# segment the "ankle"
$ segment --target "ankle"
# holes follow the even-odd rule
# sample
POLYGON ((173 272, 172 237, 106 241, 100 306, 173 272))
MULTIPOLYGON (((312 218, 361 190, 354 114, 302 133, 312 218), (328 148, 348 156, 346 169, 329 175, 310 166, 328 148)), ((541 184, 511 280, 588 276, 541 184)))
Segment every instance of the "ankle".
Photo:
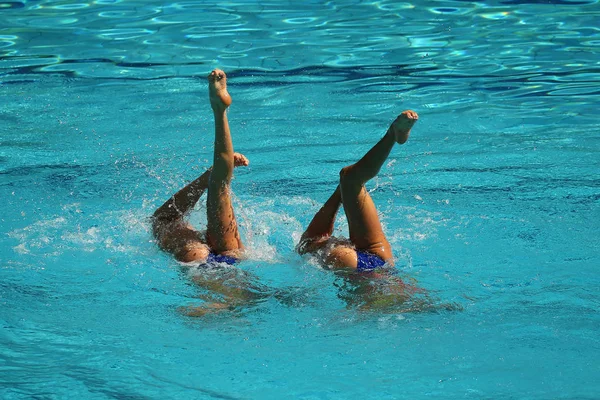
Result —
POLYGON ((396 133, 393 127, 394 126, 390 126, 386 132, 383 139, 387 141, 394 142, 395 144, 396 140, 396 133))

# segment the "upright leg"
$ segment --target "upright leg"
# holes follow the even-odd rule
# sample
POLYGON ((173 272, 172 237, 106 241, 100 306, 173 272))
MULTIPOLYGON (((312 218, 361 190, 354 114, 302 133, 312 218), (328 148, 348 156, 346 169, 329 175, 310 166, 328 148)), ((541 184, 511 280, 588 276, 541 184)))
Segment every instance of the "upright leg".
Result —
POLYGON ((360 159, 357 163, 343 168, 340 173, 340 185, 342 201, 349 225, 350 239, 358 250, 363 250, 374 254, 386 261, 391 261, 392 257, 391 248, 383 232, 376 208, 364 185, 369 180, 376 176, 395 143, 404 144, 407 140, 411 129, 419 116, 411 110, 402 112, 392 124, 382 139, 360 159))
POLYGON ((214 116, 215 126, 214 157, 213 168, 209 178, 207 202, 207 241, 212 251, 218 254, 230 253, 229 255, 236 256, 239 250, 243 249, 231 201, 230 186, 234 165, 234 157, 233 146, 226 111, 231 103, 231 98, 227 91, 226 76, 223 71, 216 69, 208 75, 210 101, 214 116))

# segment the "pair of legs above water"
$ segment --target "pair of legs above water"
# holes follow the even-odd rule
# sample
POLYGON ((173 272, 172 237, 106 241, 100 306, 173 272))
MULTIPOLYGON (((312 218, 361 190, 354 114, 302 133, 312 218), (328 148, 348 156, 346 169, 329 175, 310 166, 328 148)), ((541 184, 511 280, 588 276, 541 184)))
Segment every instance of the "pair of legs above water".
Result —
MULTIPOLYGON (((179 191, 154 212, 153 219, 153 231, 160 247, 174 255, 176 259, 183 262, 206 261, 213 255, 235 260, 241 258, 243 249, 231 200, 231 183, 234 167, 248 165, 248 161, 243 155, 235 153, 226 112, 232 101, 227 89, 227 78, 223 71, 215 69, 208 76, 210 104, 213 112, 215 132, 214 137, 213 166, 202 175, 179 191), (204 236, 186 221, 185 216, 195 205, 205 191, 207 191, 207 228, 204 236)), ((400 114, 377 143, 356 163, 343 168, 340 172, 340 181, 331 196, 317 213, 302 236, 298 249, 299 253, 315 253, 327 248, 323 261, 332 266, 359 269, 372 269, 385 263, 393 264, 392 252, 381 226, 375 205, 364 184, 376 176, 396 143, 402 144, 407 141, 412 127, 418 118, 416 112, 408 110, 400 114), (331 236, 336 215, 342 203, 348 220, 351 245, 331 244, 331 236)))
POLYGON ((385 264, 393 265, 393 257, 390 245, 382 229, 375 205, 364 184, 376 176, 395 144, 403 144, 407 141, 412 127, 418 119, 418 115, 413 111, 408 110, 401 113, 391 125, 381 139, 356 163, 342 168, 339 183, 330 197, 315 215, 300 240, 297 249, 300 254, 311 253, 318 255, 323 263, 334 268, 354 269, 360 271, 370 271, 385 264), (335 218, 342 203, 348 222, 350 239, 350 243, 342 243, 331 236, 333 231, 335 218))
POLYGON ((239 259, 242 255, 243 247, 231 201, 231 181, 235 166, 247 166, 249 162, 245 156, 234 152, 226 111, 232 101, 227 89, 225 72, 215 69, 208 75, 209 91, 209 98, 214 117, 215 132, 214 137, 213 166, 195 180, 179 191, 154 212, 153 219, 153 232, 161 249, 173 254, 176 259, 183 262, 206 261, 211 257, 228 261, 239 259), (185 220, 187 214, 195 205, 206 190, 207 192, 207 227, 205 236, 195 229, 185 220))

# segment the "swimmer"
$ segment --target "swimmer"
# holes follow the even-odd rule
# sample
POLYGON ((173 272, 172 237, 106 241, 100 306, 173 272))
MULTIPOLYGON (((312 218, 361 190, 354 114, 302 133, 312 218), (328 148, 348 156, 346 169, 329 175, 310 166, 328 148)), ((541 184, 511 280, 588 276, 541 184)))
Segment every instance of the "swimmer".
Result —
POLYGON ((316 214, 303 234, 296 250, 301 254, 311 253, 318 256, 322 263, 332 268, 364 272, 371 272, 385 265, 393 266, 394 262, 391 247, 382 229, 375 204, 365 187, 366 182, 375 177, 396 143, 403 144, 408 140, 411 129, 418 119, 417 112, 408 110, 401 113, 391 125, 383 137, 356 163, 342 168, 338 185, 330 197, 316 214), (335 218, 342 203, 348 221, 349 231, 349 242, 332 237, 335 218))
POLYGON ((375 204, 365 187, 366 182, 375 177, 386 160, 395 144, 403 144, 408 140, 411 129, 418 119, 417 112, 408 110, 401 113, 391 125, 383 137, 357 163, 341 168, 339 183, 331 196, 315 215, 295 248, 299 254, 314 254, 322 264, 344 275, 348 289, 340 297, 344 298, 349 306, 360 302, 360 309, 373 309, 396 308, 402 305, 416 294, 424 294, 423 290, 411 284, 406 284, 396 276, 382 272, 381 267, 394 265, 391 247, 382 229, 375 204), (347 218, 349 229, 349 240, 332 237, 336 215, 342 203, 347 218), (372 278, 380 278, 375 282, 372 278))
MULTIPOLYGON (((250 163, 245 156, 234 152, 226 110, 233 101, 227 90, 227 79, 223 70, 215 69, 208 75, 209 97, 214 116, 215 130, 213 165, 199 177, 180 190, 155 211, 152 217, 153 234, 160 248, 166 252, 171 253, 179 262, 206 264, 226 263, 232 265, 242 258, 244 247, 241 240, 231 200, 231 183, 234 167, 246 166, 250 163), (205 191, 207 191, 207 226, 205 235, 198 231, 186 220, 186 215, 196 204, 205 191)), ((237 304, 244 295, 215 281, 202 283, 202 279, 198 277, 195 281, 205 287, 219 292, 227 299, 235 298, 237 304)), ((211 305, 212 309, 224 309, 231 303, 225 300, 225 303, 215 303, 211 305)))
POLYGON ((382 138, 357 162, 341 169, 339 183, 329 198, 315 215, 301 237, 296 249, 299 254, 312 254, 325 266, 336 272, 343 279, 334 283, 339 290, 337 296, 346 303, 348 308, 354 308, 360 311, 376 310, 382 312, 400 313, 407 312, 430 312, 463 310, 461 304, 441 302, 427 291, 417 286, 413 278, 401 279, 393 268, 394 260, 390 244, 383 231, 374 202, 365 187, 366 183, 377 175, 395 144, 404 144, 408 139, 412 128, 419 118, 416 112, 408 110, 401 113, 392 123, 382 138), (349 233, 349 240, 332 236, 335 219, 341 205, 344 209, 348 223, 349 233))
POLYGON ((250 163, 244 155, 234 152, 226 111, 232 101, 227 89, 226 76, 223 71, 215 69, 208 75, 210 104, 213 110, 215 125, 214 157, 212 166, 198 178, 180 190, 155 211, 152 218, 153 232, 160 248, 172 254, 180 262, 224 262, 232 265, 243 256, 243 247, 233 209, 230 192, 234 167, 246 166, 250 163), (206 190, 207 192, 207 227, 205 236, 196 230, 186 221, 185 216, 195 205, 206 190))

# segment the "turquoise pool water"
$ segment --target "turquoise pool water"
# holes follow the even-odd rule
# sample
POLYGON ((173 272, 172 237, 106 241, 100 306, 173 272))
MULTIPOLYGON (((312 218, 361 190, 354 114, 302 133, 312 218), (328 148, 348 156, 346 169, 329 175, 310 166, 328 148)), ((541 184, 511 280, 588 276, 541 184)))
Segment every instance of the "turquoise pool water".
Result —
MULTIPOLYGON (((600 168, 600 2, 515 0, 483 2, 445 1, 345 1, 167 2, 126 0, 81 1, 0 1, 0 299, 0 397, 4 399, 398 399, 445 398, 501 399, 597 399, 600 395, 599 286, 600 168), (176 262, 158 250, 149 231, 148 216, 173 192, 205 170, 211 157, 212 121, 203 76, 217 66, 228 72, 233 103, 229 115, 236 149, 250 157, 251 167, 235 172, 236 209, 251 258, 238 266, 262 286, 264 298, 236 311, 194 320, 177 313, 177 307, 202 304, 200 293, 176 262), (458 303, 464 310, 416 313, 365 312, 347 306, 345 282, 292 251, 304 227, 335 185, 339 168, 357 159, 384 131, 397 114, 408 107, 417 110, 421 117, 407 145, 395 148, 379 177, 369 185, 395 253, 399 274, 427 289, 436 303, 458 303)), ((347 234, 342 214, 336 233, 347 234)), ((192 219, 201 225, 202 206, 192 219)))

